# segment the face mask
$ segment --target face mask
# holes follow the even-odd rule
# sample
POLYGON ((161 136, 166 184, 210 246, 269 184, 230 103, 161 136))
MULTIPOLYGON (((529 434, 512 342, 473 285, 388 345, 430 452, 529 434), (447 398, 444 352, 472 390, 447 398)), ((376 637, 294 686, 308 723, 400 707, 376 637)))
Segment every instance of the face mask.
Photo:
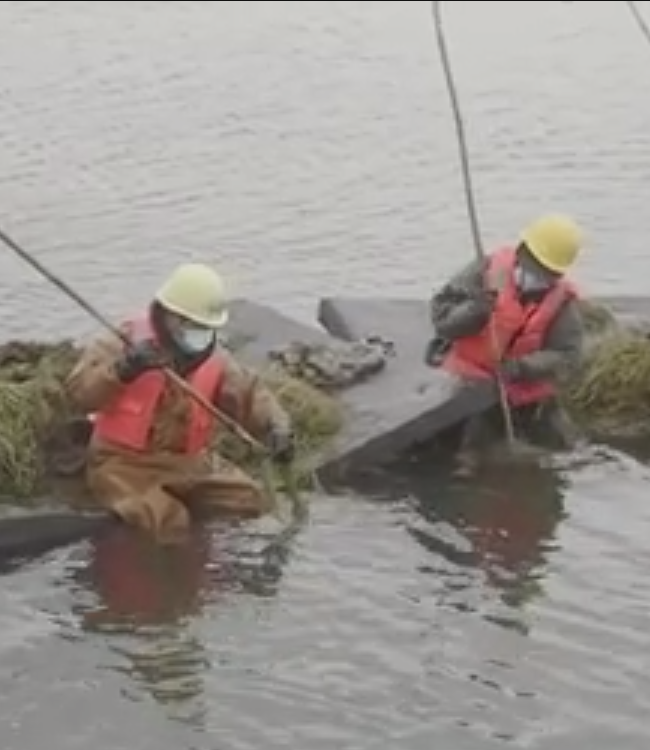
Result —
POLYGON ((210 329, 196 328, 183 328, 178 333, 176 337, 179 347, 188 354, 198 354, 206 350, 214 344, 215 336, 214 332, 210 329))
POLYGON ((523 293, 533 293, 546 291, 551 285, 549 280, 520 266, 515 269, 515 282, 519 290, 523 293))

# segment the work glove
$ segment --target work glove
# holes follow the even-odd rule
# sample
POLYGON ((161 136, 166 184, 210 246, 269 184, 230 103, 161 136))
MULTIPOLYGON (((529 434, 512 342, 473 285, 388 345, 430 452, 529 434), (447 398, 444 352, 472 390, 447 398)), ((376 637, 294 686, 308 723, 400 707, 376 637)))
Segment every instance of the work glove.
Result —
POLYGON ((146 340, 128 347, 123 357, 116 363, 115 369, 118 378, 123 384, 128 384, 134 381, 140 376, 148 371, 161 368, 164 366, 163 356, 162 352, 156 343, 150 340, 146 340))
POLYGON ((502 361, 499 369, 501 374, 507 381, 517 381, 524 380, 526 377, 525 363, 521 360, 513 359, 502 361))
POLYGON ((287 464, 291 463, 295 456, 295 440, 294 435, 291 429, 284 425, 273 425, 269 435, 268 444, 272 459, 280 463, 287 464))

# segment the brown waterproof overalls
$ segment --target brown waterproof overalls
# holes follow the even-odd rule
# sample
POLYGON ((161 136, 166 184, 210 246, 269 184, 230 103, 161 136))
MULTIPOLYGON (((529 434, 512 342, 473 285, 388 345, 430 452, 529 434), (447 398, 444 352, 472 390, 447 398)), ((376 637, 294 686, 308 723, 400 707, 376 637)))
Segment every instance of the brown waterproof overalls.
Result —
MULTIPOLYGON (((175 538, 186 531, 193 515, 226 514, 238 517, 256 517, 272 510, 272 500, 266 496, 261 486, 242 470, 217 455, 188 456, 182 453, 190 411, 190 397, 169 381, 151 430, 149 452, 140 453, 90 438, 86 474, 89 489, 96 503, 113 511, 125 521, 151 532, 160 538, 175 538)), ((261 441, 265 439, 272 425, 286 422, 288 418, 268 389, 257 382, 253 374, 223 353, 226 362, 223 383, 215 406, 261 441)), ((67 380, 67 390, 75 405, 89 415, 101 411, 124 386, 116 379, 114 365, 124 352, 124 344, 115 336, 108 336, 92 342, 83 353, 67 380)))

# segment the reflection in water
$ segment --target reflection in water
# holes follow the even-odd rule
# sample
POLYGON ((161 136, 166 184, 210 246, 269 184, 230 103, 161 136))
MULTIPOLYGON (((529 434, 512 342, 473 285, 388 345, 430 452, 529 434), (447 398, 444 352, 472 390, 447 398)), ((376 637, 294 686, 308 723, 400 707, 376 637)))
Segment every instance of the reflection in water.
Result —
POLYGON ((277 547, 266 538, 261 552, 245 554, 243 549, 258 541, 252 534, 229 534, 226 528, 215 529, 197 528, 184 544, 162 546, 130 529, 117 528, 93 542, 89 562, 74 575, 82 594, 90 596, 90 602, 76 608, 85 630, 100 633, 110 638, 108 645, 121 661, 114 670, 130 678, 125 693, 131 700, 140 701, 143 690, 164 708, 169 718, 200 728, 204 726, 206 711, 204 676, 212 668, 204 644, 192 631, 192 620, 200 615, 204 604, 226 599, 227 594, 233 592, 265 597, 275 596, 287 555, 279 555, 277 547))
POLYGON ((164 707, 169 718, 199 728, 204 726, 207 711, 204 677, 209 673, 211 666, 203 643, 180 626, 141 632, 139 637, 121 645, 115 644, 112 649, 124 660, 124 665, 113 668, 130 679, 125 690, 126 697, 135 701, 141 700, 141 691, 144 691, 164 707))
POLYGON ((230 591, 238 591, 264 597, 275 596, 283 565, 288 559, 287 551, 274 542, 274 537, 264 537, 260 552, 248 551, 259 540, 251 533, 229 534, 226 528, 197 527, 184 543, 167 546, 157 544, 147 537, 127 528, 118 527, 92 542, 90 559, 87 566, 77 572, 76 579, 93 596, 93 604, 79 610, 86 630, 131 632, 144 626, 179 622, 188 617, 199 615, 204 604, 230 591))
POLYGON ((204 533, 196 532, 183 544, 166 547, 155 544, 145 537, 125 528, 120 528, 93 542, 89 566, 78 574, 97 596, 97 606, 83 612, 84 627, 90 629, 124 625, 140 625, 175 621, 185 616, 199 613, 204 597, 213 589, 208 565, 211 549, 210 538, 204 533))
MULTIPOLYGON (((529 461, 488 464, 470 480, 455 479, 438 465, 421 460, 409 465, 409 489, 417 515, 416 521, 409 525, 408 532, 417 542, 440 559, 452 564, 455 570, 456 581, 444 587, 453 594, 476 586, 475 574, 479 572, 490 590, 496 591, 509 612, 507 618, 489 616, 500 624, 522 630, 526 629, 515 613, 542 592, 548 554, 552 551, 557 526, 564 517, 563 494, 566 488, 565 480, 551 469, 529 461)), ((440 575, 440 571, 433 562, 427 571, 440 575)), ((468 608, 467 602, 455 604, 460 608, 468 608)))

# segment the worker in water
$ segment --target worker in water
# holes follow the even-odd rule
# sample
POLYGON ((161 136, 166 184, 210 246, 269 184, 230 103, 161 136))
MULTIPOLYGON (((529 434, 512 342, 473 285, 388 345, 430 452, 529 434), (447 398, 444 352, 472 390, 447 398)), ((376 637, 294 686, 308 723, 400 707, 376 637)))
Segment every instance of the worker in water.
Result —
MULTIPOLYGON (((583 337, 582 319, 575 286, 566 279, 566 274, 576 261, 582 247, 582 230, 569 218, 558 214, 538 218, 524 230, 518 243, 499 249, 484 260, 471 263, 432 297, 429 313, 437 334, 428 350, 428 362, 464 379, 502 378, 517 435, 556 448, 568 447, 575 438, 573 427, 559 404, 556 391, 559 379, 570 375, 581 360, 583 337)), ((467 469, 472 470, 486 443, 495 439, 494 429, 503 429, 503 411, 496 405, 492 410, 468 420, 464 430, 459 457, 467 469)))
POLYGON ((293 456, 293 440, 290 419, 265 386, 217 345, 218 331, 227 323, 229 316, 224 283, 217 273, 202 264, 186 264, 179 266, 159 290, 143 316, 125 321, 121 327, 130 345, 113 334, 93 342, 82 355, 67 380, 67 390, 74 403, 92 418, 93 425, 86 466, 87 483, 94 501, 111 510, 128 523, 154 533, 160 539, 184 536, 195 513, 255 517, 271 510, 271 499, 247 473, 209 450, 220 430, 227 429, 165 374, 163 367, 171 369, 208 401, 268 447, 274 460, 289 462, 293 456))

